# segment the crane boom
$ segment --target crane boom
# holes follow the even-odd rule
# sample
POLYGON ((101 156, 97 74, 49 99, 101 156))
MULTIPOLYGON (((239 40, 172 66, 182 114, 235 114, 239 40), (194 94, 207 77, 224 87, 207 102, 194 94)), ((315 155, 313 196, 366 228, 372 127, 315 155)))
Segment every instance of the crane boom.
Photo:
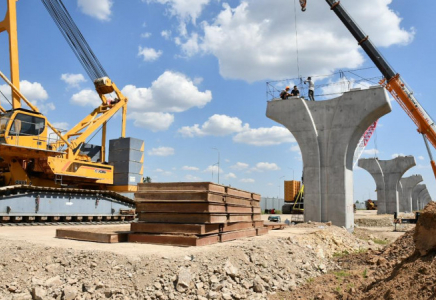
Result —
MULTIPOLYGON (((429 115, 420 104, 406 84, 402 79, 399 74, 395 72, 371 41, 367 35, 361 30, 357 24, 340 4, 340 1, 332 0, 326 0, 330 7, 354 37, 358 43, 381 72, 384 78, 380 83, 387 89, 417 126, 419 133, 423 134, 425 141, 429 141, 436 149, 436 127, 434 122, 429 115)), ((434 162, 429 148, 427 147, 431 162, 431 165, 436 178, 436 163, 434 162)))

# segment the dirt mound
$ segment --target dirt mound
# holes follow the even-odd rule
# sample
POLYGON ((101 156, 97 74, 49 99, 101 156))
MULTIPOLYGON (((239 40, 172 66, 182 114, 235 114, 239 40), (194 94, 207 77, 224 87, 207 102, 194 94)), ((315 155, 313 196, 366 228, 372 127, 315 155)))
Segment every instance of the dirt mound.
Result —
POLYGON ((436 202, 430 202, 425 208, 419 217, 414 236, 414 240, 416 249, 422 256, 426 255, 430 252, 436 250, 436 202))
POLYGON ((384 299, 436 299, 436 287, 434 279, 436 275, 436 251, 435 247, 436 221, 436 204, 432 203, 426 207, 416 228, 407 232, 393 243, 380 250, 369 250, 368 252, 342 256, 336 258, 336 262, 340 267, 323 276, 308 280, 304 286, 290 293, 282 293, 270 299, 351 299, 361 300, 384 299), (419 243, 419 249, 415 248, 414 240, 419 243))

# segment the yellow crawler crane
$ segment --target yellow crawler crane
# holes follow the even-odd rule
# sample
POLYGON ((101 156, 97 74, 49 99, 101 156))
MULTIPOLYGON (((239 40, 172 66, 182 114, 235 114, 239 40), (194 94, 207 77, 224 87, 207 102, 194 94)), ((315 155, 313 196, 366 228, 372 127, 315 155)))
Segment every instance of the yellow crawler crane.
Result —
POLYGON ((123 184, 118 186, 114 186, 114 167, 105 162, 106 129, 107 123, 114 114, 122 109, 121 138, 125 138, 127 99, 108 77, 71 18, 60 0, 41 0, 59 27, 77 56, 81 58, 82 65, 93 80, 97 92, 102 104, 66 133, 62 133, 53 126, 41 112, 20 92, 19 82, 18 44, 17 33, 16 0, 7 0, 8 8, 5 19, 0 24, 0 32, 7 31, 9 35, 11 81, 0 71, 0 77, 11 87, 12 109, 7 110, 0 105, 0 221, 41 220, 84 220, 116 220, 134 217, 134 204, 132 200, 112 191, 135 191, 136 185, 123 184), (102 138, 98 158, 85 152, 86 140, 100 128, 102 138), (26 104, 28 109, 21 108, 22 101, 26 104), (107 94, 115 94, 112 100, 107 94), (63 29, 60 24, 68 24, 63 29))

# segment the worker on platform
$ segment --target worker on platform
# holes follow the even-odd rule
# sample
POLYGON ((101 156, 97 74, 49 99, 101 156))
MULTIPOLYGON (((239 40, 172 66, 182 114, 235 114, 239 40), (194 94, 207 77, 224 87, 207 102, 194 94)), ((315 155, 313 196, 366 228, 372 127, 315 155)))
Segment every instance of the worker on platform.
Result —
POLYGON ((300 96, 300 93, 297 87, 298 86, 294 86, 292 91, 291 91, 290 95, 294 97, 300 96))
POLYGON ((290 95, 289 93, 290 87, 288 86, 287 85, 285 89, 281 91, 280 96, 281 99, 287 99, 290 95))
POLYGON ((304 82, 304 84, 308 84, 309 86, 309 91, 308 96, 311 101, 315 101, 314 96, 314 84, 312 80, 311 81, 311 77, 308 77, 304 82))

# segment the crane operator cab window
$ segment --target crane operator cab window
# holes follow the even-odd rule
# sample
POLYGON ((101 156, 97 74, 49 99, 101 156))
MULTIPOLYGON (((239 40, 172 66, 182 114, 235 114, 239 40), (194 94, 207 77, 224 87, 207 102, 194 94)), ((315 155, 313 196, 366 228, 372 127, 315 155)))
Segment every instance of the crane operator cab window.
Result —
POLYGON ((40 115, 36 115, 29 113, 17 112, 16 114, 12 113, 8 119, 6 116, 2 118, 0 126, 0 134, 6 133, 4 137, 7 144, 33 148, 46 149, 47 141, 46 119, 40 115), (6 126, 2 126, 4 122, 6 126))

